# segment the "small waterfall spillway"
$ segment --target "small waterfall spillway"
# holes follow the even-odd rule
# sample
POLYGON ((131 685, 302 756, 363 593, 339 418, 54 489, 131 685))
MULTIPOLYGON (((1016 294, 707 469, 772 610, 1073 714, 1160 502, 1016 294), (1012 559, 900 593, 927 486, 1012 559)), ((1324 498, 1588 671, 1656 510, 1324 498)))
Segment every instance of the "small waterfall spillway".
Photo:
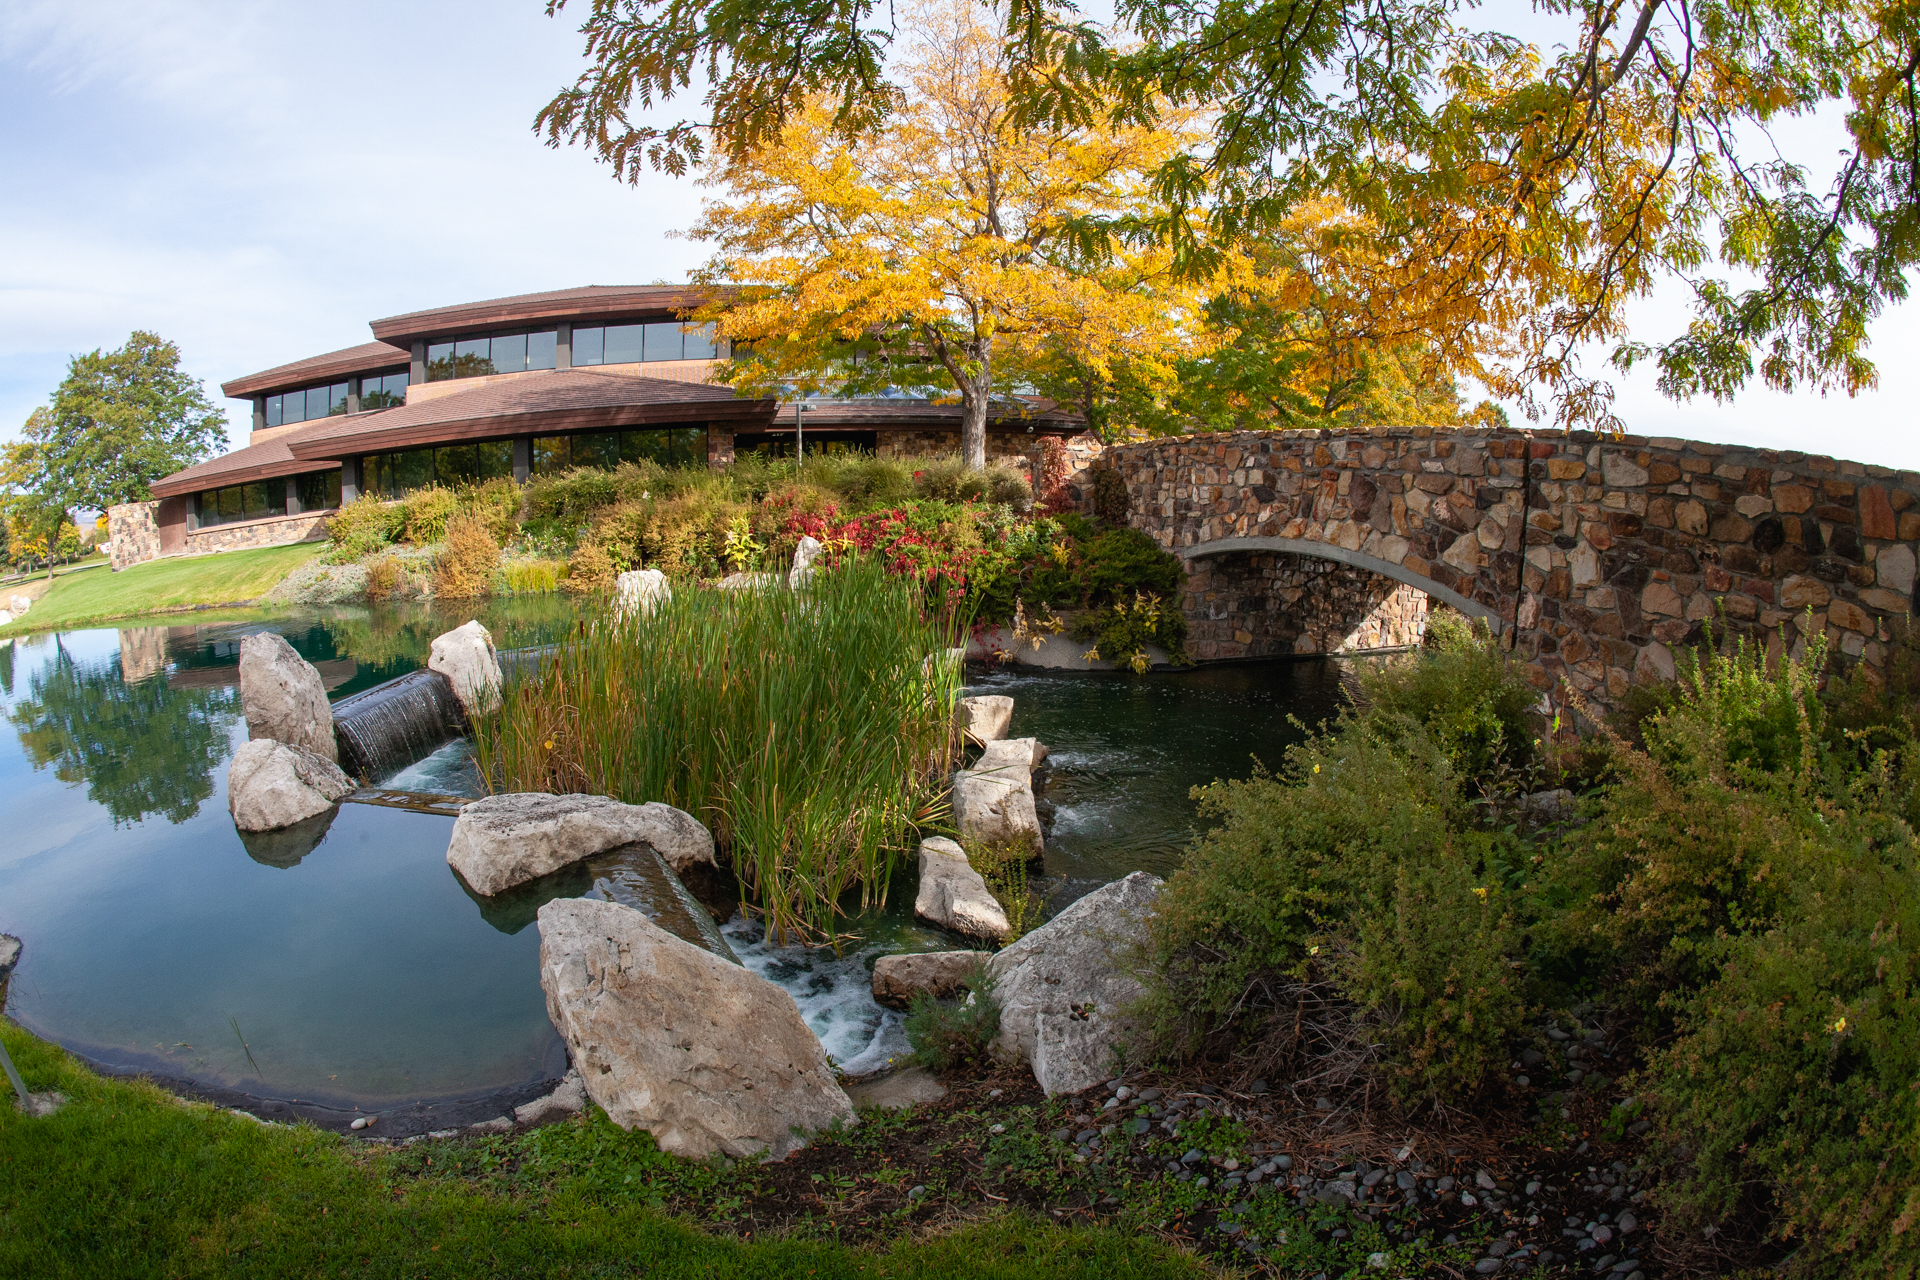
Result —
POLYGON ((448 681, 436 671, 418 670, 344 699, 332 707, 341 766, 365 782, 376 782, 426 757, 451 739, 466 732, 465 717, 448 681))

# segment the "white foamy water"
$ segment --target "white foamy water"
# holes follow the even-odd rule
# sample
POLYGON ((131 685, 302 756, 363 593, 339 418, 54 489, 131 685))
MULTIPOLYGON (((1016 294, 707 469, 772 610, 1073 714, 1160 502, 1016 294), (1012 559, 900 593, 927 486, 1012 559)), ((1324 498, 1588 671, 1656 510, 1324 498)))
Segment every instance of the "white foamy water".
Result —
POLYGON ((904 1031, 904 1014, 875 1004, 872 998, 870 965, 873 957, 901 950, 897 940, 871 942, 836 957, 828 948, 771 947, 760 924, 736 914, 721 930, 746 968, 791 993, 806 1024, 817 1035, 833 1062, 845 1073, 858 1076, 879 1070, 912 1052, 904 1031))
POLYGON ((452 740, 422 759, 406 767, 379 784, 389 789, 467 796, 479 796, 483 794, 471 740, 463 737, 452 740))

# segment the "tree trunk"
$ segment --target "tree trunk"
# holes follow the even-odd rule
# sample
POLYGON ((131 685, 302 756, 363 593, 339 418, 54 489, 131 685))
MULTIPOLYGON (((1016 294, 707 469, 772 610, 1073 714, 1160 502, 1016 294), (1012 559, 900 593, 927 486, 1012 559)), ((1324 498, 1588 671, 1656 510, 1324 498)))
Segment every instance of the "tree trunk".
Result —
POLYGON ((983 371, 981 376, 962 385, 961 459, 968 470, 984 470, 986 466, 986 430, 990 391, 990 377, 983 371))

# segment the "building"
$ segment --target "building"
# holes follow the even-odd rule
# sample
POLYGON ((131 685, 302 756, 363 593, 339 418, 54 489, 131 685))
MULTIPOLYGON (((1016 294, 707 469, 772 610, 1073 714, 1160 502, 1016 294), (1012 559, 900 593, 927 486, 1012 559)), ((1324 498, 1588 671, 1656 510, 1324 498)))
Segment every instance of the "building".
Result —
MULTIPOLYGON (((415 488, 509 476, 521 480, 552 470, 644 459, 725 466, 749 449, 791 455, 801 420, 806 447, 903 456, 957 450, 960 406, 907 398, 782 404, 775 399, 742 397, 709 377, 726 353, 710 331, 681 320, 700 300, 692 290, 675 286, 589 286, 418 311, 371 322, 373 341, 262 371, 222 384, 225 395, 250 402, 252 427, 247 445, 152 483, 154 502, 117 507, 109 516, 115 568, 163 555, 278 544, 323 536, 325 517, 361 494, 396 498, 415 488)), ((1013 403, 989 422, 989 456, 1028 457, 1041 437, 1077 435, 1080 421, 1038 405, 1013 403)))

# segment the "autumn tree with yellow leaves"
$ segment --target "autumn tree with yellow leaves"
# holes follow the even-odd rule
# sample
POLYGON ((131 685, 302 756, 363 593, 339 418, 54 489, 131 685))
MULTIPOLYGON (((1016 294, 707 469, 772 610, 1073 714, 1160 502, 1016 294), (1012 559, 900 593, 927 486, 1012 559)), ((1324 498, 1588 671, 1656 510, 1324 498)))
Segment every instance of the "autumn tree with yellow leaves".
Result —
POLYGON ((1020 388, 1050 390, 1079 405, 1068 365, 1084 385, 1112 383, 1121 364, 1129 380, 1155 386, 1173 378, 1178 358, 1205 347, 1205 280, 1177 274, 1167 246, 1129 244, 1113 227, 1153 215, 1149 176, 1197 135, 1191 115, 1169 114, 1151 126, 1115 126, 1099 121, 1032 129, 1013 122, 1006 59, 981 10, 965 1, 913 10, 901 55, 903 91, 884 131, 854 143, 837 134, 831 102, 810 101, 759 146, 719 157, 706 180, 725 194, 708 205, 691 235, 715 248, 698 281, 716 287, 716 301, 700 314, 736 344, 729 379, 742 388, 784 387, 846 395, 903 389, 955 396, 962 407, 961 454, 968 466, 983 467, 989 406, 1020 388))

